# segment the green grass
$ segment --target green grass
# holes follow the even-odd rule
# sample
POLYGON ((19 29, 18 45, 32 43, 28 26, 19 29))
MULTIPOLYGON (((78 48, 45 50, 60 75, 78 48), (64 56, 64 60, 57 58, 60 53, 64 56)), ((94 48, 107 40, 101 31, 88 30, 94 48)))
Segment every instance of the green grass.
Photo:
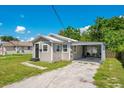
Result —
POLYGON ((34 68, 25 66, 20 63, 23 62, 28 61, 31 57, 31 55, 8 55, 6 56, 0 56, 0 87, 2 87, 9 84, 13 83, 17 81, 19 81, 25 78, 39 74, 44 72, 58 68, 65 66, 71 62, 60 62, 51 64, 49 63, 35 62, 37 63, 33 62, 32 63, 34 64, 46 66, 49 68, 45 70, 41 70, 34 68))
POLYGON ((115 58, 107 58, 109 59, 105 59, 107 60, 101 65, 96 74, 94 78, 95 79, 95 83, 98 87, 103 88, 110 88, 119 87, 123 88, 124 86, 124 69, 120 61, 115 58))
POLYGON ((43 62, 29 62, 35 65, 46 67, 47 67, 46 71, 52 70, 55 69, 66 66, 67 65, 71 63, 70 61, 58 61, 53 63, 43 62))

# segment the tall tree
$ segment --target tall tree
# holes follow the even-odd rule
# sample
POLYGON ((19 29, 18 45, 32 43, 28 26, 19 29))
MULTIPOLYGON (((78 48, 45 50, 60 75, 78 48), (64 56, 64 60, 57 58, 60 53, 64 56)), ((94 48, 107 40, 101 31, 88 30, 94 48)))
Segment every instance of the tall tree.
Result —
POLYGON ((80 40, 81 36, 80 34, 80 30, 78 29, 73 28, 72 26, 69 26, 65 29, 60 31, 59 34, 60 35, 74 39, 79 40, 80 40))
POLYGON ((95 22, 95 24, 90 27, 90 36, 92 41, 97 41, 104 42, 106 43, 106 47, 111 50, 114 51, 120 51, 124 50, 124 18, 122 17, 113 17, 109 19, 102 18, 98 17, 95 22))
POLYGON ((20 41, 18 39, 12 36, 1 36, 0 39, 3 41, 20 41))
POLYGON ((87 32, 83 32, 81 35, 80 41, 85 41, 83 42, 92 41, 90 36, 89 31, 85 31, 87 32))

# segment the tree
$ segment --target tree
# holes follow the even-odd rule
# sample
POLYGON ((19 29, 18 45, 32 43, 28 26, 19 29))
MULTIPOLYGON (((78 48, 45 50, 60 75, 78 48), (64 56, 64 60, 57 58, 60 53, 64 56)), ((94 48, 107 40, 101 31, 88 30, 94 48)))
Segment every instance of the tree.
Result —
POLYGON ((105 30, 103 34, 104 34, 103 42, 107 43, 106 44, 106 48, 110 50, 119 52, 120 51, 124 50, 124 30, 108 30, 110 31, 105 30))
POLYGON ((88 31, 84 32, 81 34, 80 42, 81 41, 85 41, 83 42, 92 41, 88 31))
POLYGON ((70 38, 77 40, 80 40, 81 36, 80 34, 80 30, 78 29, 76 29, 70 26, 69 26, 65 29, 60 31, 59 34, 60 35, 70 38))
POLYGON ((95 24, 90 27, 90 32, 89 36, 90 36, 92 41, 106 42, 104 43, 106 43, 106 48, 113 51, 120 51, 124 50, 124 18, 118 17, 113 17, 109 19, 102 18, 98 17, 95 22, 95 24))
POLYGON ((3 41, 20 41, 16 38, 11 36, 1 36, 0 39, 3 41))

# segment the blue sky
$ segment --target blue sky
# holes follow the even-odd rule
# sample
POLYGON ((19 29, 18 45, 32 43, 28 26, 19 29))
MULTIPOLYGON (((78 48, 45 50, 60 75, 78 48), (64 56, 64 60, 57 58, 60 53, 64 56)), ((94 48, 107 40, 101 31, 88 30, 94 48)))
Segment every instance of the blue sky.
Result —
MULTIPOLYGON (((39 34, 44 34, 46 35, 50 33, 58 33, 62 28, 50 5, 48 6, 42 5, 40 6, 0 6, 0 35, 11 35, 15 37, 17 37, 22 40, 26 40, 37 36, 39 34)), ((81 6, 53 6, 55 7, 63 22, 65 26, 65 27, 70 26, 72 26, 76 28, 82 28, 89 25, 92 25, 97 17, 99 16, 100 17, 110 18, 113 16, 117 16, 124 15, 124 6, 89 6, 83 5, 81 6)))

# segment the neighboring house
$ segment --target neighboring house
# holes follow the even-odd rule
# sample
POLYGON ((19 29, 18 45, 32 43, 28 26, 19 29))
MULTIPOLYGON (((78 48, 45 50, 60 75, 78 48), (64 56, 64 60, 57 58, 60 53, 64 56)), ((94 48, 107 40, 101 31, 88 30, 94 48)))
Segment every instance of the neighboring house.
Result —
POLYGON ((4 42, 4 43, 0 45, 0 54, 4 55, 7 54, 18 54, 16 53, 21 54, 31 54, 32 52, 32 46, 33 46, 32 42, 26 42, 14 41, 10 41, 8 42, 4 42))
POLYGON ((4 51, 5 47, 4 49, 2 45, 4 45, 2 44, 6 42, 3 42, 0 38, 0 55, 5 55, 5 51, 4 53, 5 49, 4 51))
POLYGON ((33 42, 33 58, 35 59, 39 59, 41 61, 45 61, 52 62, 62 60, 73 60, 80 59, 84 58, 89 57, 101 58, 102 61, 105 60, 105 48, 104 43, 100 42, 82 42, 72 39, 65 37, 55 34, 51 34, 47 36, 40 36, 35 39, 31 42, 33 42))

